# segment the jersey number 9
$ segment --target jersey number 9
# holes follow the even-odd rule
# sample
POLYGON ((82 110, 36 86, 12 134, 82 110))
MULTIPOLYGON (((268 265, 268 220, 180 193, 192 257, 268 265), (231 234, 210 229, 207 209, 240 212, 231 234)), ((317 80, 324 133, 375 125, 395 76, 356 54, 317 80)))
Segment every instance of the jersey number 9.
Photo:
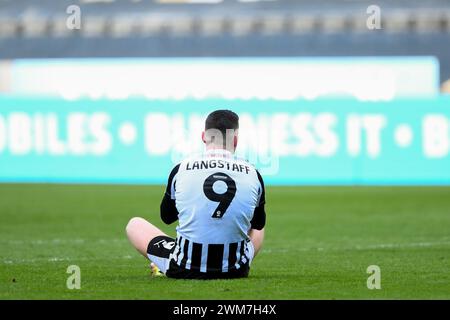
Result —
POLYGON ((236 192, 236 183, 231 177, 226 174, 218 172, 211 175, 206 179, 203 185, 203 190, 206 197, 210 200, 214 202, 218 202, 219 204, 212 215, 212 218, 222 218, 235 196, 236 192), (218 181, 223 181, 227 186, 227 190, 223 193, 216 193, 213 188, 213 185, 218 181))

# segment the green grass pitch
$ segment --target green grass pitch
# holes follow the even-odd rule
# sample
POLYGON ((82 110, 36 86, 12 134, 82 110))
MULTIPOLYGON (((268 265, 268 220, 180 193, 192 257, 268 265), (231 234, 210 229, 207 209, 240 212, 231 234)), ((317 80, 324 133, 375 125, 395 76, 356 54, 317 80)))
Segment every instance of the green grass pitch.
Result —
POLYGON ((0 190, 0 299, 335 299, 450 299, 450 187, 267 187, 267 209, 266 242, 263 250, 254 262, 248 279, 203 281, 177 280, 151 276, 145 259, 132 249, 125 236, 124 228, 129 218, 139 215, 148 219, 173 236, 175 225, 166 226, 159 220, 159 205, 163 190, 163 186, 137 186, 2 184, 0 190), (67 266, 75 264, 81 268, 81 290, 70 290, 66 288, 67 266), (366 284, 368 275, 365 271, 369 265, 378 265, 381 269, 381 290, 368 290, 366 284))

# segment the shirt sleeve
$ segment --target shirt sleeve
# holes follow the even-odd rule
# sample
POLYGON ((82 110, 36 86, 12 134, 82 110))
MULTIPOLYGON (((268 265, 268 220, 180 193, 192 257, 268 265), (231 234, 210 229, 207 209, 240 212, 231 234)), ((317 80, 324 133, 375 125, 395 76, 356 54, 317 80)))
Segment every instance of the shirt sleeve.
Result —
POLYGON ((177 164, 172 170, 169 176, 167 185, 165 193, 167 195, 171 198, 169 199, 175 200, 176 179, 176 176, 179 170, 180 164, 177 164))
POLYGON ((264 228, 266 221, 266 215, 264 206, 265 204, 265 188, 263 180, 259 172, 257 171, 256 171, 260 185, 259 196, 258 202, 255 208, 252 220, 251 221, 251 228, 254 229, 261 230, 264 228))
POLYGON ((160 215, 163 222, 167 224, 170 224, 178 220, 178 215, 179 213, 176 207, 175 199, 176 183, 176 176, 179 170, 180 164, 174 167, 169 176, 167 185, 166 190, 161 203, 160 208, 160 215))

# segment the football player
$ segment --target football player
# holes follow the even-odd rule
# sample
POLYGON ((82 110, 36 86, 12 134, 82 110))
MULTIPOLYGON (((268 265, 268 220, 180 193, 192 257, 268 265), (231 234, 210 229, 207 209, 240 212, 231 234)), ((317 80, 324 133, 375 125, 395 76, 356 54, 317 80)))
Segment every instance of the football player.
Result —
POLYGON ((199 279, 238 278, 248 276, 252 261, 261 248, 263 242, 266 217, 265 208, 265 191, 263 179, 254 166, 245 161, 234 156, 238 144, 239 116, 230 110, 217 110, 208 115, 202 137, 206 147, 205 152, 201 155, 188 158, 175 166, 169 176, 166 190, 161 203, 160 212, 162 221, 168 225, 178 221, 175 239, 167 235, 151 223, 139 217, 132 218, 126 227, 127 236, 134 247, 152 262, 153 270, 158 270, 170 278, 199 279))

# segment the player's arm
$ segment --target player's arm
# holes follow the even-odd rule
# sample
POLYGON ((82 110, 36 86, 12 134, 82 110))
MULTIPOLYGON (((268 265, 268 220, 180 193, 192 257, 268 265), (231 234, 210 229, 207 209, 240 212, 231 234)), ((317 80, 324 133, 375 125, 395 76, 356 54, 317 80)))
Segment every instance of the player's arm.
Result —
POLYGON ((160 206, 160 215, 163 222, 167 224, 170 224, 178 220, 178 215, 179 213, 176 207, 175 200, 176 175, 178 171, 180 164, 174 167, 169 176, 167 185, 165 193, 160 206))
POLYGON ((266 222, 265 201, 265 188, 263 180, 259 172, 257 171, 256 171, 260 185, 260 194, 258 202, 256 207, 255 208, 253 217, 251 221, 251 227, 252 229, 261 230, 264 228, 266 222))
POLYGON ((263 241, 265 232, 264 229, 266 221, 265 202, 265 188, 263 180, 261 176, 256 170, 261 189, 260 190, 260 195, 258 203, 255 208, 253 217, 251 221, 251 228, 249 232, 249 236, 254 246, 255 250, 255 255, 258 253, 262 246, 263 241))

